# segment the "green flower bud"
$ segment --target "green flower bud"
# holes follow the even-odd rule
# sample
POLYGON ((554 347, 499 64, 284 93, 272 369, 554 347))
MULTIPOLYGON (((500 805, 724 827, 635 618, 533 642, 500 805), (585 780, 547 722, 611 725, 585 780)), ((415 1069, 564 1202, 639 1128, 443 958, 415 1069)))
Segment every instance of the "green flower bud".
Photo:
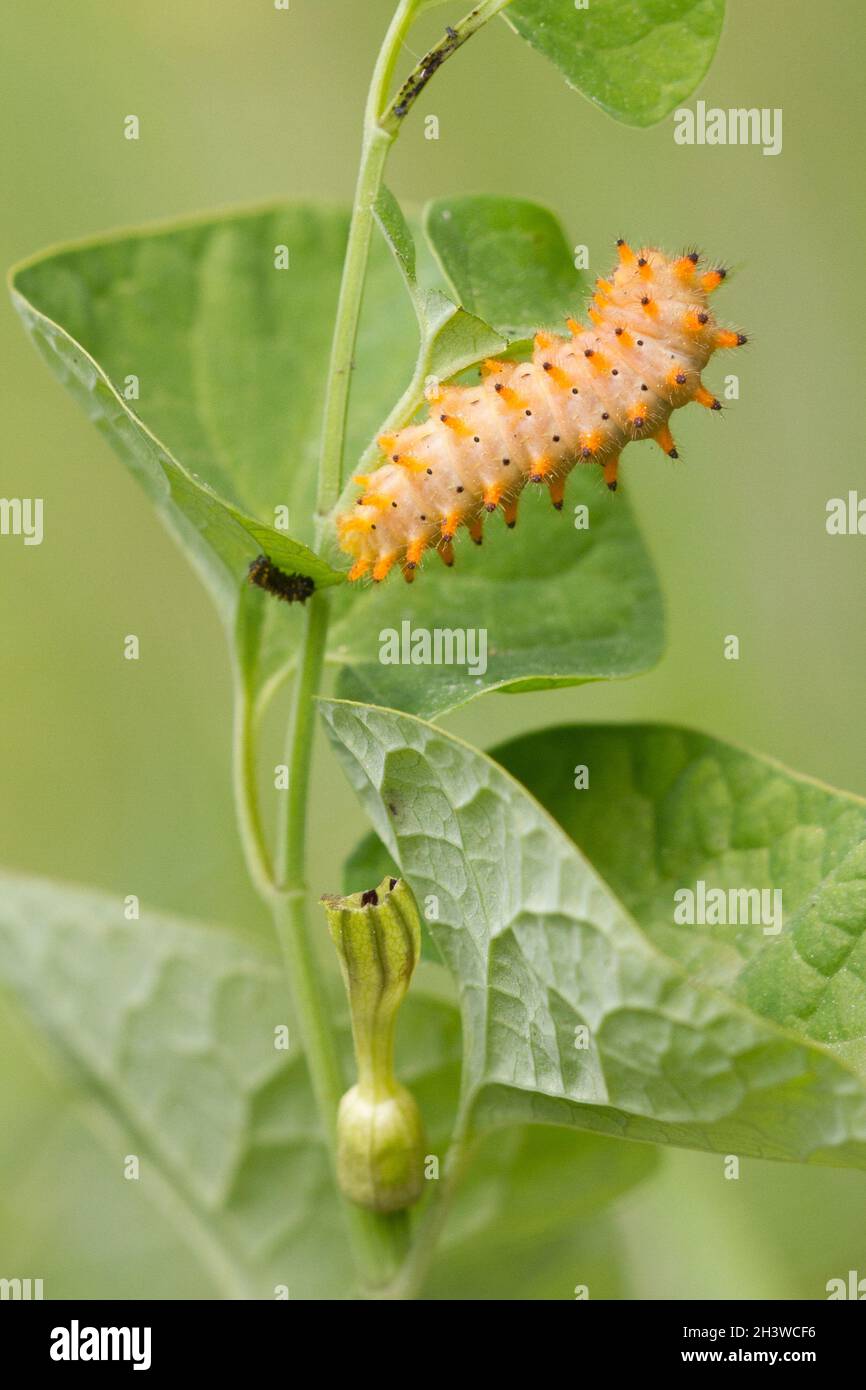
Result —
POLYGON ((420 955, 420 918, 414 898, 406 882, 387 877, 377 889, 344 897, 323 896, 331 934, 337 948, 350 1007, 358 1081, 341 1099, 337 1120, 337 1178, 342 1192, 353 1202, 378 1212, 396 1212, 414 1204, 422 1193, 425 1143, 422 1119, 413 1096, 394 1076, 393 1049, 396 1015, 420 955))

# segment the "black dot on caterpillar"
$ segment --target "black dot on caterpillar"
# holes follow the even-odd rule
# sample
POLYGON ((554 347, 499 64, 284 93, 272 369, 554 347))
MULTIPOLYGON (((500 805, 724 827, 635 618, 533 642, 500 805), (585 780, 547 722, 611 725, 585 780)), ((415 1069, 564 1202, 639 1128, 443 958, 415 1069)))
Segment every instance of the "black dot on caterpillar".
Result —
POLYGON ((700 272, 697 252, 671 257, 649 246, 637 253, 620 240, 617 266, 608 279, 598 279, 588 313, 590 326, 566 319, 570 337, 537 332, 530 362, 485 361, 481 387, 434 383, 427 393, 428 416, 379 439, 385 460, 371 474, 354 479, 363 488, 355 506, 336 518, 340 547, 353 558, 348 579, 383 581, 396 564, 411 583, 426 551, 434 548, 448 567, 454 563, 453 539, 461 527, 480 545, 484 515, 500 510, 509 529, 516 524, 519 495, 526 484, 547 486, 554 508, 562 510, 566 478, 573 467, 586 463, 601 466, 608 489, 616 491, 620 453, 629 443, 651 438, 674 460, 678 455, 668 422, 673 411, 691 402, 719 412, 722 403, 703 385, 701 373, 716 350, 743 346, 745 334, 720 326, 709 309, 709 297, 727 276, 721 267, 700 272), (509 455, 503 458, 500 446, 507 440, 509 455))
POLYGON ((315 589, 315 581, 308 576, 297 573, 286 573, 274 565, 266 555, 260 554, 251 562, 248 572, 248 582, 259 587, 280 600, 290 603, 298 602, 303 604, 315 589))

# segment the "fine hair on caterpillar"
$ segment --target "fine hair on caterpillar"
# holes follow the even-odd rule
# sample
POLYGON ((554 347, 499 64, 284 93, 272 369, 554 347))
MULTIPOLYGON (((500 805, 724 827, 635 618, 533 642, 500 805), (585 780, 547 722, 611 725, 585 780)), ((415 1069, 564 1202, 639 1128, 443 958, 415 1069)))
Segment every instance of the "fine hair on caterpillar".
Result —
POLYGON ((436 385, 427 392, 428 417, 378 439, 384 457, 381 467, 354 480, 363 488, 355 506, 335 520, 340 546, 353 560, 348 579, 383 581, 397 564, 408 582, 413 580, 425 551, 435 549, 447 567, 454 564, 453 540, 459 528, 465 526, 475 544, 481 544, 484 514, 501 510, 508 528, 516 525, 519 496, 526 483, 547 486, 554 508, 562 510, 567 474, 580 463, 600 464, 608 489, 616 490, 621 451, 633 440, 653 439, 671 459, 679 457, 668 423, 673 411, 693 401, 717 412, 722 406, 700 377, 714 351, 744 345, 745 335, 717 323, 708 299, 726 277, 724 268, 700 269, 696 251, 672 257, 653 247, 635 251, 620 239, 617 266, 608 279, 598 279, 588 312, 589 326, 568 318, 569 337, 538 332, 530 361, 485 361, 480 382, 470 385, 436 385))
POLYGON ((288 573, 281 570, 264 554, 260 554, 251 562, 248 572, 248 582, 264 590, 278 599, 290 603, 303 603, 315 591, 315 582, 309 576, 297 573, 288 573))

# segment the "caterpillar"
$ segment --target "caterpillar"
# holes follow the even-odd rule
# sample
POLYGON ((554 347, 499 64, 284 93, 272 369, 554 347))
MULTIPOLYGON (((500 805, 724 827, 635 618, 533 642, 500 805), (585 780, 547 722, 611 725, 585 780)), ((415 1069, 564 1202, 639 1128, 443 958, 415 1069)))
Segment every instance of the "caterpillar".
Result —
POLYGON ((546 485, 555 509, 562 510, 567 475, 578 462, 600 464, 608 489, 616 490, 621 450, 633 440, 653 438, 671 459, 679 457, 668 423, 673 411, 693 401, 718 412, 722 405, 700 378, 714 351, 744 345, 745 334, 720 326, 709 309, 709 296, 727 276, 723 267, 698 271, 700 256, 694 251, 670 258, 654 247, 636 251, 619 239, 617 266, 608 279, 598 279, 588 312, 591 328, 568 318, 569 338, 538 331, 529 362, 486 360, 477 385, 435 384, 427 391, 428 417, 377 439, 385 457, 375 472, 353 479, 363 490, 355 506, 335 519, 340 547, 353 559, 348 579, 383 581, 398 562, 407 581, 412 582, 425 551, 435 549, 448 567, 454 564, 453 540, 461 525, 481 545, 483 515, 501 509, 509 529, 516 525, 519 496, 526 483, 546 485))
POLYGON ((261 588, 280 600, 290 603, 298 602, 303 603, 315 590, 315 581, 308 576, 297 573, 287 573, 277 568, 266 555, 260 554, 251 563, 248 570, 248 582, 261 588))

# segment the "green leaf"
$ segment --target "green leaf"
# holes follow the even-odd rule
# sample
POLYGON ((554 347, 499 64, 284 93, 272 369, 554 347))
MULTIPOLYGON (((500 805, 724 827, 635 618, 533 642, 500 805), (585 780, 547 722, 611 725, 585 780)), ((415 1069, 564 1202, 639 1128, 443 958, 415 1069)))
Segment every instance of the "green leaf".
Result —
MULTIPOLYGON (((224 610, 232 611, 247 565, 259 550, 326 587, 344 578, 311 551, 315 464, 324 376, 347 223, 345 215, 309 207, 277 207, 140 230, 62 248, 34 258, 12 271, 12 298, 38 348, 143 485, 162 516, 197 563, 224 610), (275 507, 288 506, 290 531, 275 529, 275 507), (289 269, 275 268, 279 247, 288 248, 289 269)), ((374 270, 371 295, 383 290, 374 270)))
MULTIPOLYGON (((124 1250, 148 1249, 149 1203, 161 1226, 175 1229, 179 1252, 159 1244, 157 1252, 187 1271, 180 1284, 168 1282, 158 1257, 147 1258, 133 1297, 202 1296, 202 1279, 221 1296, 273 1298, 276 1285, 288 1285, 291 1298, 343 1298, 354 1291, 342 1221, 302 1058, 296 1046, 279 962, 269 952, 222 929, 146 912, 140 922, 124 922, 122 901, 107 895, 0 874, 0 984, 49 1041, 59 1069, 50 1100, 61 1144, 46 1113, 38 1116, 39 1208, 45 1208, 45 1190, 58 1193, 53 1228, 41 1234, 40 1271, 51 1296, 81 1296, 80 1271, 119 1259, 113 1231, 64 1207, 63 1196, 83 1145, 69 1108, 77 1092, 77 1112, 105 1148, 112 1173, 109 1191, 96 1197, 92 1152, 86 1176, 74 1170, 75 1192, 90 1205, 104 1200, 124 1227, 124 1250), (116 1186, 128 1154, 139 1158, 140 1181, 116 1186), (275 1028, 289 1026, 289 1050, 275 1048, 275 1028)), ((650 1154, 611 1142, 548 1134, 549 1145, 511 1130, 494 1149, 484 1150, 452 1217, 441 1265, 459 1295, 469 1244, 476 1258, 500 1239, 503 1216, 515 1202, 514 1236, 541 1261, 547 1245, 558 1251, 564 1235, 559 1223, 593 1216, 649 1171, 650 1154), (544 1200, 556 1184, 563 1205, 544 1200)), ((419 980, 401 1012, 397 1043, 398 1069, 422 1107, 433 1153, 444 1155, 454 1118, 461 1056, 459 1019, 452 1003, 425 994, 419 980)), ((23 1199, 25 1184, 17 1150, 0 1150, 0 1183, 23 1199)), ((525 1276, 515 1267, 507 1296, 521 1296, 525 1276)), ((348 1077, 352 1052, 346 1028, 342 1038, 348 1077)), ((17 1117, 32 1102, 13 1094, 17 1117)))
POLYGON ((513 0, 502 16, 519 35, 556 64, 569 83, 615 118, 636 126, 649 126, 661 120, 692 92, 706 73, 718 43, 724 17, 724 0, 628 0, 593 0, 584 8, 577 8, 573 0, 513 0))
MULTIPOLYGON (((124 923, 122 901, 102 895, 5 875, 0 878, 0 981, 48 1036, 78 1087, 95 1101, 116 1130, 114 1161, 119 1176, 125 1153, 139 1155, 142 1190, 165 1209, 226 1297, 273 1297, 275 1284, 288 1284, 291 1298, 345 1297, 352 1289, 348 1250, 305 1069, 287 1010, 285 986, 277 958, 220 930, 149 913, 138 923, 124 923), (290 1050, 275 1048, 275 1028, 289 1025, 290 1050)), ((453 1008, 415 997, 401 1022, 400 1046, 412 1060, 404 1069, 431 1117, 431 1129, 442 1138, 450 1123, 460 1055, 459 1028, 453 1008)))
POLYGON ((373 211, 379 228, 398 264, 411 297, 415 300, 418 293, 416 270, 416 249, 414 237, 397 200, 387 185, 382 185, 373 211))
POLYGON ((572 254, 559 223, 550 210, 528 201, 502 197, 466 196, 434 200, 425 208, 424 232, 458 301, 468 310, 496 326, 509 341, 528 338, 542 327, 561 328, 565 318, 579 312, 586 295, 585 277, 575 269, 572 254))
POLYGON ((342 872, 342 893, 347 896, 358 891, 363 891, 381 882, 384 877, 394 875, 394 865, 390 854, 377 836, 371 833, 363 837, 344 862, 342 872))
MULTIPOLYGON (((310 206, 280 206, 138 231, 49 253, 17 269, 12 280, 15 301, 37 344, 140 481, 208 584, 244 653, 244 679, 255 697, 291 660, 300 628, 298 613, 246 584, 248 564, 262 550, 282 568, 310 574, 321 586, 339 583, 347 560, 333 548, 321 558, 312 552, 315 466, 331 333, 347 226, 347 215, 310 206), (289 507, 289 533, 273 528, 278 506, 289 507), (275 247, 289 247, 289 270, 274 268, 275 247), (132 376, 138 377, 138 400, 124 397, 132 376)), ((636 674, 656 662, 662 646, 662 608, 649 561, 622 497, 611 499, 593 470, 582 469, 570 481, 568 505, 589 507, 589 530, 577 530, 537 497, 527 497, 516 533, 491 524, 482 554, 466 540, 458 545, 456 572, 446 572, 432 557, 410 596, 397 576, 377 590, 338 584, 329 644, 329 660, 352 668, 342 690, 432 716, 489 688, 545 686, 636 674), (446 625, 485 629, 488 645, 487 669, 381 665, 380 632, 403 624, 439 629, 446 625)), ((447 378, 504 346, 503 336, 441 292, 416 282, 414 241, 395 202, 386 191, 376 209, 385 238, 374 240, 357 349, 346 452, 348 472, 376 457, 375 436, 382 427, 403 423, 417 411, 428 375, 447 378), (395 259, 409 294, 401 297, 395 259)), ((512 303, 510 284, 526 280, 521 314, 541 324, 568 285, 581 284, 548 213, 534 207, 487 199, 471 213, 476 232, 487 222, 507 276, 492 265, 484 282, 475 274, 475 292, 487 304, 512 303)))
POLYGON ((651 1175, 658 1166, 658 1150, 648 1145, 630 1144, 561 1128, 528 1125, 494 1130, 476 1145, 468 1178, 461 1187, 423 1293, 428 1299, 574 1299, 576 1284, 587 1285, 591 1299, 628 1297, 617 1232, 605 1211, 618 1197, 651 1175))
POLYGON ((697 733, 666 726, 567 726, 518 739, 494 751, 499 761, 531 790, 576 842, 658 947, 681 961, 695 978, 713 983, 770 1020, 806 1038, 825 1044, 866 1077, 866 803, 855 796, 833 791, 765 759, 697 733), (783 926, 777 935, 752 925, 674 925, 672 914, 675 891, 700 883, 712 890, 754 889, 780 892, 783 926), (578 763, 589 768, 590 787, 577 793, 569 773, 578 763))
MULTIPOLYGON (((522 786, 490 759, 429 725, 392 711, 332 701, 321 706, 333 742, 382 840, 421 900, 435 894, 440 912, 430 931, 460 988, 466 1063, 463 1096, 467 1114, 475 1127, 518 1120, 553 1121, 623 1137, 762 1157, 866 1167, 866 1090, 843 1038, 833 1048, 797 1023, 798 1011, 766 1004, 772 993, 764 980, 753 990, 729 992, 715 975, 706 981, 664 953, 638 925, 579 849, 522 786)), ((693 814, 682 816, 682 841, 717 835, 718 813, 702 792, 695 796, 693 814)), ((805 922, 815 933, 813 969, 826 974, 839 941, 804 904, 805 922)), ((579 761, 560 734, 544 750, 567 788, 579 761)), ((793 921, 780 945, 779 967, 806 942, 793 921)), ((745 795, 740 835, 756 835, 761 816, 745 795)), ((623 854, 648 852, 631 822, 622 832, 623 854)), ((837 885, 843 894, 863 893, 855 878, 837 885)), ((618 826, 605 816, 606 835, 613 839, 618 826)), ((852 806, 861 806, 838 797, 840 817, 852 806)), ((763 815, 780 813, 772 798, 763 815)), ((844 874, 856 874, 857 855, 844 874)))
MULTIPOLYGON (((416 275, 416 248, 414 236, 396 200, 387 187, 382 187, 375 209, 377 223, 403 277, 405 287, 415 310, 419 333, 419 346, 414 372, 408 387, 382 427, 389 429, 397 428, 411 419, 423 402, 425 385, 429 378, 449 379, 486 357, 504 350, 507 345, 503 336, 480 318, 460 306, 438 289, 422 286, 416 275)), ((380 451, 374 438, 360 461, 365 468, 378 459, 380 451)), ((353 499, 356 492, 348 485, 344 498, 353 499)))
POLYGON ((593 469, 575 469, 570 476, 564 513, 555 513, 546 497, 528 494, 521 500, 521 518, 514 532, 495 522, 487 528, 483 547, 457 545, 455 571, 433 570, 434 556, 410 591, 396 578, 365 594, 332 634, 340 658, 347 666, 340 683, 340 694, 433 717, 485 691, 539 689, 635 675, 655 665, 663 648, 664 619, 661 601, 649 557, 621 494, 609 495, 593 469), (437 631, 478 634, 463 640, 486 644, 486 652, 478 647, 463 656, 459 640, 451 652, 462 664, 412 664, 410 635, 422 629, 432 635, 437 631), (382 633, 394 632, 411 660, 382 665, 382 633), (575 530, 571 508, 586 507, 590 529, 575 530))
MULTIPOLYGON (((291 660, 300 630, 299 613, 246 584, 248 564, 262 551, 285 570, 308 574, 320 587, 341 584, 346 575, 342 557, 337 567, 312 552, 317 459, 330 347, 349 219, 346 212, 306 204, 276 205, 132 230, 41 254, 12 271, 12 296, 34 343, 140 483, 207 585, 230 633, 253 626, 242 638, 248 664, 260 686, 291 660), (288 507, 288 531, 275 527, 276 507, 288 507), (288 269, 275 267, 281 247, 288 249, 288 269), (133 387, 138 378, 138 399, 126 399, 133 387)), ((346 455, 357 459, 401 389, 415 350, 414 319, 385 246, 373 246, 360 325, 346 455)))

